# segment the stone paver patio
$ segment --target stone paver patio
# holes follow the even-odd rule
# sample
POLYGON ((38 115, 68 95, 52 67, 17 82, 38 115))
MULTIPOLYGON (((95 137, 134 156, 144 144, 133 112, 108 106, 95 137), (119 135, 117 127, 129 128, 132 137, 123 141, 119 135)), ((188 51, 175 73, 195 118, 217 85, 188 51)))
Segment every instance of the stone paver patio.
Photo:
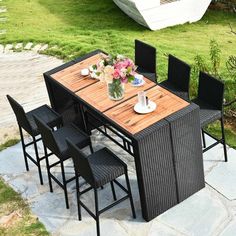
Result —
MULTIPOLYGON (((101 235, 112 235, 157 236, 236 236, 236 150, 228 147, 229 163, 223 163, 223 150, 221 144, 204 154, 204 164, 206 187, 183 202, 147 223, 141 218, 138 189, 133 158, 115 145, 98 132, 94 131, 92 137, 93 146, 98 149, 105 145, 115 152, 128 164, 130 181, 137 215, 137 219, 132 219, 128 200, 122 203, 101 215, 101 235)), ((29 204, 33 212, 45 226, 52 235, 75 236, 95 235, 95 221, 82 209, 82 221, 77 221, 77 208, 74 181, 69 186, 70 210, 65 209, 64 193, 58 186, 54 185, 54 193, 49 193, 45 165, 43 161, 43 174, 45 183, 42 187, 39 183, 37 168, 31 164, 30 172, 26 172, 20 143, 1 152, 0 153, 0 174, 7 183, 20 193, 29 204)), ((43 72, 62 63, 63 62, 57 59, 36 54, 36 51, 16 53, 11 52, 10 46, 6 47, 8 51, 4 53, 5 47, 0 47, 0 60, 1 64, 0 71, 0 85, 1 116, 0 127, 1 133, 10 131, 4 127, 16 128, 16 124, 4 96, 8 92, 23 102, 27 109, 31 109, 43 103, 48 102, 42 76, 43 72), (29 99, 32 95, 32 86, 34 90, 34 100, 29 99), (23 72, 27 75, 22 77, 23 72)), ((105 206, 113 198, 109 184, 99 191, 100 206, 105 206)), ((93 193, 89 192, 81 198, 93 209, 93 193)), ((30 43, 24 46, 18 44, 18 48, 23 47, 36 50, 45 46, 37 47, 30 43)), ((69 175, 73 173, 72 163, 68 160, 66 170, 69 175)), ((60 169, 53 170, 60 176, 60 169)), ((118 196, 122 196, 122 192, 117 190, 118 196)), ((206 142, 211 143, 212 141, 209 137, 206 142)), ((124 182, 124 178, 120 178, 120 182, 124 182)), ((42 146, 39 151, 42 155, 42 146)), ((85 152, 90 153, 86 148, 85 152)), ((28 150, 33 153, 33 149, 28 150)))
MULTIPOLYGON (((147 223, 142 219, 139 201, 138 189, 133 158, 118 147, 98 132, 94 130, 92 138, 95 149, 99 149, 103 146, 109 147, 121 157, 129 165, 129 174, 137 215, 137 219, 132 219, 129 203, 130 202, 126 201, 113 208, 109 211, 101 215, 101 231, 102 235, 109 235, 112 231, 112 235, 145 235, 178 236, 182 235, 189 236, 234 236, 236 231, 236 187, 235 183, 236 165, 236 150, 228 148, 229 158, 229 163, 223 163, 223 151, 221 146, 219 145, 204 155, 204 161, 206 177, 206 187, 183 202, 147 223)), ((20 143, 1 152, 0 153, 0 172, 5 181, 17 191, 28 201, 33 212, 53 235, 62 235, 66 236, 79 235, 84 236, 95 235, 95 221, 82 209, 82 221, 77 221, 77 211, 75 187, 75 182, 69 183, 69 188, 70 210, 65 209, 64 194, 62 190, 54 184, 54 193, 50 193, 48 188, 45 164, 43 167, 43 174, 45 183, 42 187, 39 183, 37 168, 31 165, 31 171, 26 173, 20 143)), ((103 190, 99 190, 99 197, 101 206, 104 206, 112 200, 110 185, 106 185, 103 190)), ((93 196, 93 191, 82 196, 83 201, 90 206, 90 209, 94 209, 93 196)), ((73 172, 72 162, 68 161, 66 168, 69 175, 73 172)), ((60 177, 60 169, 55 169, 55 173, 60 177)), ((122 191, 117 189, 118 196, 122 196, 122 191)), ((120 178, 120 182, 124 182, 124 178, 120 178)), ((89 150, 84 150, 89 154, 89 150)), ((83 182, 82 187, 86 187, 83 182)), ((40 149, 42 155, 42 146, 40 149)), ((212 140, 208 139, 208 143, 212 140)), ((33 149, 29 151, 33 153, 33 149)))

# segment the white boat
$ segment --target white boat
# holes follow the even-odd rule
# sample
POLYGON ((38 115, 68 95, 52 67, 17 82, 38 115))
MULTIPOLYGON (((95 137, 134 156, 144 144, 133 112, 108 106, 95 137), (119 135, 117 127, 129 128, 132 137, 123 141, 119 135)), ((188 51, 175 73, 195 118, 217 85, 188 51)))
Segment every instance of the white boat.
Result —
POLYGON ((124 12, 130 17, 140 24, 151 29, 152 30, 156 30, 180 24, 183 24, 187 22, 191 23, 200 20, 206 11, 212 0, 113 0, 116 5, 124 12))

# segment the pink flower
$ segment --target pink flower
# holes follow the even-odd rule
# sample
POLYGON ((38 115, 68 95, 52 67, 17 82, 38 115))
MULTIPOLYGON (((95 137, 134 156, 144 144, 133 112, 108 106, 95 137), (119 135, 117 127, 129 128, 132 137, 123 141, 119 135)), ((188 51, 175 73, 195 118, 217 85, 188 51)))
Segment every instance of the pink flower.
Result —
POLYGON ((123 67, 127 68, 129 65, 129 59, 128 61, 127 59, 123 61, 123 67))
POLYGON ((130 76, 134 76, 136 68, 133 61, 132 60, 121 55, 117 55, 114 59, 110 58, 112 57, 101 60, 97 65, 97 69, 96 71, 100 73, 100 78, 107 81, 110 81, 114 79, 118 79, 123 83, 127 83, 130 76))
POLYGON ((115 79, 119 79, 120 75, 120 70, 119 69, 115 69, 113 75, 113 76, 115 79))
POLYGON ((127 83, 128 81, 127 77, 123 78, 121 78, 121 83, 127 83))
POLYGON ((124 66, 122 61, 115 63, 114 66, 115 69, 121 70, 124 66))

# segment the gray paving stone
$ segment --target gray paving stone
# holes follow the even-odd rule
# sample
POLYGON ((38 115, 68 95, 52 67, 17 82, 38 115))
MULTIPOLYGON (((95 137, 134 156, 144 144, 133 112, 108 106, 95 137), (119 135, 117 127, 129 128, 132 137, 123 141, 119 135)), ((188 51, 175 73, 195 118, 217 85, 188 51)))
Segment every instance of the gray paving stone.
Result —
POLYGON ((30 50, 32 48, 33 44, 34 43, 30 42, 29 43, 28 42, 24 48, 26 50, 30 50))
POLYGON ((14 48, 17 49, 19 49, 23 48, 23 43, 17 43, 14 48))
MULTIPOLYGON (((223 148, 221 144, 219 144, 209 150, 207 152, 203 153, 204 164, 204 168, 205 176, 209 174, 216 166, 224 160, 224 157, 223 148)), ((205 135, 206 141, 207 146, 208 146, 215 142, 214 140, 207 135, 205 135)))
POLYGON ((39 51, 43 51, 47 49, 48 49, 48 44, 46 44, 42 46, 41 47, 39 50, 39 51))
POLYGON ((215 235, 214 233, 219 225, 223 224, 231 219, 227 209, 217 196, 213 195, 207 187, 195 194, 176 206, 172 208, 160 216, 159 220, 172 228, 176 229, 180 232, 187 235, 202 236, 208 236, 215 235))
POLYGON ((21 145, 19 142, 18 144, 10 148, 5 149, 4 151, 0 152, 0 171, 1 175, 6 176, 8 176, 8 178, 17 176, 22 174, 26 172, 25 167, 23 155, 21 145))
POLYGON ((32 49, 32 51, 37 52, 39 52, 42 47, 42 44, 36 44, 32 49))
MULTIPOLYGON (((31 207, 33 213, 38 216, 39 220, 44 224, 49 232, 55 232, 65 224, 70 218, 70 210, 66 209, 65 206, 64 199, 64 195, 62 191, 55 191, 54 193, 50 193, 49 191, 43 194, 42 194, 36 198, 34 200, 31 204, 32 209, 31 207)), ((73 207, 72 205, 71 208, 73 207)))
MULTIPOLYGON (((108 235, 111 230, 114 235, 141 235, 181 236, 203 236, 213 235, 220 226, 224 225, 229 221, 231 216, 226 207, 217 195, 217 192, 210 191, 209 187, 195 194, 183 202, 164 213, 150 222, 146 222, 142 219, 139 198, 137 182, 135 173, 131 171, 129 173, 133 196, 137 215, 137 219, 132 219, 129 201, 125 201, 101 215, 101 228, 104 235, 108 235)), ((82 210, 83 221, 77 222, 77 210, 75 188, 74 182, 68 186, 70 209, 65 209, 64 195, 63 190, 54 184, 54 192, 50 194, 47 183, 47 177, 44 178, 45 182, 44 186, 39 185, 37 170, 36 166, 31 166, 31 171, 26 173, 20 143, 1 152, 0 153, 0 173, 16 191, 23 193, 21 194, 29 202, 33 212, 45 226, 48 231, 55 235, 94 235, 96 227, 94 221, 85 210, 82 210)), ((106 206, 112 200, 111 190, 109 185, 105 185, 103 190, 99 190, 99 203, 101 207, 106 206)), ((97 132, 93 132, 92 138, 95 149, 100 148, 95 145, 101 146, 109 146, 110 142, 108 142, 97 132)), ((82 200, 92 211, 94 208, 94 199, 93 192, 89 192, 82 196, 82 200)), ((120 152, 120 157, 124 160, 128 160, 130 157, 120 152)), ((118 153, 120 149, 114 145, 110 146, 118 153)), ((118 197, 121 197, 123 193, 116 188, 118 197)), ((81 183, 81 190, 86 187, 83 180, 81 183)), ((124 178, 120 177, 119 181, 124 184, 124 178)), ((42 169, 45 177, 45 164, 42 169)), ((41 154, 43 147, 39 146, 41 154)), ((57 171, 60 176, 60 170, 54 170, 57 171)), ((130 163, 135 160, 129 159, 130 163)), ((67 167, 72 163, 68 162, 67 167)), ((89 153, 88 148, 85 152, 89 153)), ((132 165, 128 167, 133 169, 132 165)), ((232 155, 231 151, 228 155, 232 155)))
POLYGON ((235 236, 236 234, 236 220, 233 220, 224 230, 220 235, 221 236, 235 236))
POLYGON ((13 45, 11 44, 7 44, 5 47, 4 52, 7 53, 11 52, 13 48, 13 45))
POLYGON ((154 221, 152 225, 148 234, 150 236, 158 236, 156 235, 165 236, 187 236, 187 234, 185 234, 169 227, 163 224, 158 221, 154 221))
MULTIPOLYGON (((64 225, 62 229, 59 231, 59 235, 64 236, 77 236, 78 234, 81 236, 92 236, 96 235, 96 227, 95 220, 82 224, 81 222, 71 221, 64 225)), ((112 236, 126 236, 130 235, 118 222, 111 219, 110 220, 106 219, 102 219, 100 223, 101 231, 100 229, 101 235, 108 235, 112 234, 112 236)))
POLYGON ((236 200, 236 154, 236 150, 232 149, 231 148, 228 152, 229 158, 228 163, 222 162, 219 163, 206 177, 206 182, 211 186, 222 194, 230 200, 236 200))

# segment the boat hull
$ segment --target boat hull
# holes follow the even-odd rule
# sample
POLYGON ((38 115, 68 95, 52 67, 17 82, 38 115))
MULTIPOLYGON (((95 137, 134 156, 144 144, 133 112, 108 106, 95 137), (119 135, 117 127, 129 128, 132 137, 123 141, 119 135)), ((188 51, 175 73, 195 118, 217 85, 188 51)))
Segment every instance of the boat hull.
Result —
POLYGON ((138 23, 152 30, 156 30, 176 25, 183 24, 187 22, 191 23, 200 20, 206 11, 212 0, 183 0, 175 1, 163 4, 163 1, 161 4, 160 0, 112 0, 121 10, 138 23))

